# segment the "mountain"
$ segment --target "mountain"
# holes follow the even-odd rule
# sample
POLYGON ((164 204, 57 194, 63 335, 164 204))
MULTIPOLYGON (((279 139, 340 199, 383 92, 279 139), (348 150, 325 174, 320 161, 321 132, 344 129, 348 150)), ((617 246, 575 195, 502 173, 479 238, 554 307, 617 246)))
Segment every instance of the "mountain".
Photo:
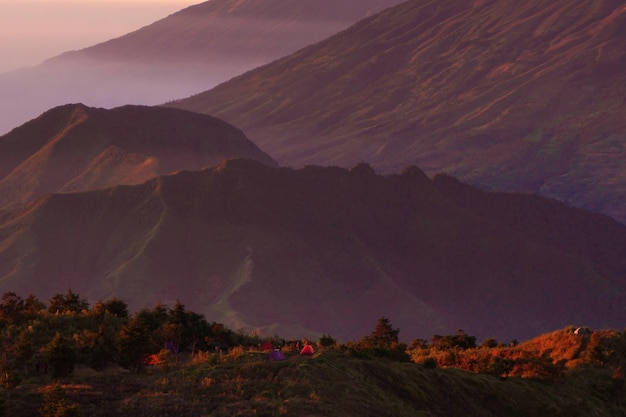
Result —
POLYGON ((235 78, 201 94, 170 104, 188 110, 211 113, 236 125, 282 165, 300 166, 311 164, 350 166, 364 160, 383 173, 394 172, 412 163, 429 173, 444 172, 483 188, 540 193, 589 210, 605 213, 626 223, 626 71, 626 8, 621 0, 582 0, 574 3, 564 0, 533 0, 517 3, 506 0, 465 1, 461 0, 413 0, 382 11, 325 40, 235 78))
POLYGON ((153 177, 184 169, 196 170, 215 165, 226 158, 241 157, 256 159, 266 164, 275 165, 274 161, 249 141, 241 131, 216 118, 181 110, 141 106, 126 106, 109 110, 88 107, 81 104, 58 106, 0 138, 0 208, 12 208, 46 194, 105 188, 121 184, 139 184, 153 177))
POLYGON ((347 169, 334 167, 274 168, 252 160, 234 159, 201 171, 183 171, 135 185, 81 193, 48 195, 18 209, 0 212, 0 291, 36 295, 44 300, 69 288, 92 301, 119 296, 134 310, 159 301, 171 306, 179 298, 190 309, 235 329, 258 330, 288 338, 329 333, 341 340, 354 340, 371 331, 372 323, 382 316, 391 318, 406 340, 450 333, 462 328, 479 338, 494 337, 502 341, 527 338, 564 325, 585 325, 594 328, 621 328, 626 320, 626 227, 606 216, 569 207, 560 202, 531 195, 483 192, 443 174, 431 179, 415 166, 390 176, 377 175, 366 163, 347 169))
POLYGON ((120 37, 82 50, 69 52, 53 58, 36 67, 24 69, 0 75, 0 135, 52 107, 68 103, 81 102, 93 106, 109 108, 126 104, 155 104, 203 91, 238 74, 281 57, 335 33, 373 12, 397 3, 401 0, 278 0, 211 0, 184 9, 152 24, 120 37))

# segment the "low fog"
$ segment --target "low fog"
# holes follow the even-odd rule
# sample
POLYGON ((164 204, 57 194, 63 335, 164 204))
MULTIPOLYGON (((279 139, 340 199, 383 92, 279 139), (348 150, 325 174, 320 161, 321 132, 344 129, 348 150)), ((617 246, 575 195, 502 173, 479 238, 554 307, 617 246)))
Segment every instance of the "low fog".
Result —
POLYGON ((155 105, 199 93, 246 71, 289 54, 305 46, 319 41, 347 27, 351 24, 387 6, 399 3, 399 0, 367 0, 354 4, 349 0, 304 0, 295 6, 287 0, 267 0, 262 3, 233 2, 226 0, 213 0, 183 10, 127 35, 78 51, 69 52, 53 58, 39 66, 0 74, 0 136, 36 117, 48 109, 63 104, 80 102, 90 106, 109 108, 127 104, 155 105))

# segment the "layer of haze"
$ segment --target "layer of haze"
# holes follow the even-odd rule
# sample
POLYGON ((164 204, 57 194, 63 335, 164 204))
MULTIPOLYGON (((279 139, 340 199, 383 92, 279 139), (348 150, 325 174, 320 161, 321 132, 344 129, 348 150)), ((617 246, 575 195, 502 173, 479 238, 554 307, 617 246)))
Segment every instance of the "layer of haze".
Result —
POLYGON ((47 59, 66 51, 80 49, 120 36, 140 28, 188 6, 202 2, 201 0, 34 0, 0 0, 0 73, 24 67, 35 66, 47 59))

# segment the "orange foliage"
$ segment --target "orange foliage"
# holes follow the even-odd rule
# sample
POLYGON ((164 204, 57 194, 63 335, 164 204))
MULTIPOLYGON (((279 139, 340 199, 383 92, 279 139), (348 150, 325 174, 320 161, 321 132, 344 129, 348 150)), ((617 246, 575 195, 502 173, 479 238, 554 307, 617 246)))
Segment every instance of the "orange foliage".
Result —
POLYGON ((623 379, 624 372, 620 364, 626 361, 623 354, 626 350, 626 332, 622 333, 614 330, 605 330, 575 334, 572 327, 546 334, 516 346, 483 347, 468 349, 443 349, 436 347, 417 347, 409 351, 414 362, 421 363, 434 359, 439 367, 453 367, 477 373, 484 373, 502 377, 518 376, 523 378, 550 379, 559 377, 567 370, 586 363, 617 366, 613 379, 623 379))

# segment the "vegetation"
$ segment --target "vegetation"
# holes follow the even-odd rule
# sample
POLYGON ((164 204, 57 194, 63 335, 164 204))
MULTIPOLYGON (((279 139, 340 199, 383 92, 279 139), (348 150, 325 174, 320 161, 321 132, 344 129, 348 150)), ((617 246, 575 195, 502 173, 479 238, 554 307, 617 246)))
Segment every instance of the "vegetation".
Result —
POLYGON ((4 293, 0 307, 1 378, 0 415, 22 416, 200 416, 305 415, 426 416, 430 415, 533 416, 617 416, 626 414, 626 388, 623 381, 626 364, 626 333, 614 330, 593 331, 570 327, 521 343, 502 344, 490 338, 477 346, 475 338, 461 330, 451 335, 434 335, 431 341, 415 340, 409 345, 399 342, 400 329, 394 328, 389 318, 381 317, 370 334, 357 341, 340 344, 330 335, 321 336, 313 356, 300 356, 297 341, 272 340, 274 345, 280 342, 287 360, 270 361, 259 337, 237 333, 188 310, 179 301, 171 308, 159 303, 130 315, 123 300, 98 301, 93 307, 70 290, 64 295, 54 296, 48 306, 31 296, 25 300, 13 293, 4 293))

